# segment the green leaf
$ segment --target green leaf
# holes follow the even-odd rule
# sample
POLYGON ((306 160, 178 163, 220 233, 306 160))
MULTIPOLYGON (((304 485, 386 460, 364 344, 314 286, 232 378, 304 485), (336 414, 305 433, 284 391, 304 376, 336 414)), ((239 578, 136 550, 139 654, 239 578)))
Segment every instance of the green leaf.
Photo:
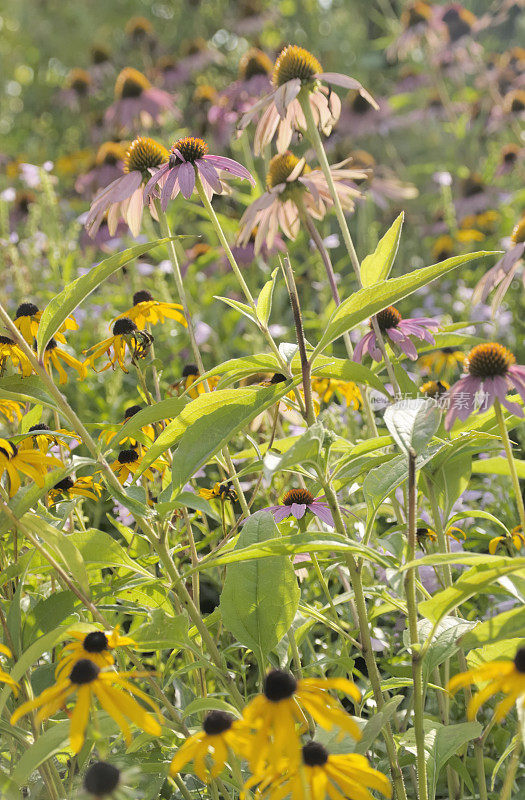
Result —
POLYGON ((36 402, 50 408, 57 410, 56 405, 51 397, 46 392, 39 377, 35 376, 29 376, 25 378, 18 376, 8 376, 0 379, 0 398, 14 400, 18 402, 36 402))
POLYGON ((421 614, 435 623, 473 596, 494 584, 498 579, 506 575, 521 571, 525 578, 525 558, 514 559, 510 564, 506 563, 495 566, 484 563, 478 564, 467 571, 451 586, 439 592, 431 598, 419 603, 418 607, 421 614))
POLYGON ((265 283, 256 304, 257 316, 261 323, 266 326, 268 322, 271 312, 272 300, 276 277, 279 270, 277 267, 271 274, 271 279, 265 283))
MULTIPOLYGON (((227 569, 220 604, 220 609, 225 627, 245 646, 250 648, 260 660, 277 646, 292 624, 299 604, 300 592, 293 566, 288 556, 274 556, 261 560, 253 560, 230 565, 227 569)), ((270 512, 260 512, 247 520, 235 546, 240 550, 251 545, 258 545, 279 538, 279 531, 270 512)))
POLYGON ((299 382, 301 378, 297 378, 295 383, 287 382, 267 387, 218 390, 203 394, 185 406, 177 417, 165 429, 146 453, 142 461, 137 477, 158 457, 178 441, 179 445, 173 459, 172 471, 174 492, 180 491, 190 477, 225 445, 230 438, 266 409, 273 405, 299 382))
POLYGON ((119 442, 137 433, 139 430, 147 425, 166 419, 172 419, 178 415, 187 403, 185 399, 176 397, 167 399, 150 406, 147 406, 132 416, 121 428, 116 438, 119 442))
POLYGON ((26 514, 21 521, 37 536, 41 538, 50 550, 55 559, 65 565, 67 571, 78 584, 84 594, 90 597, 90 589, 89 580, 84 562, 81 554, 69 535, 57 529, 41 518, 33 514, 26 514))
POLYGON ((467 650, 484 646, 508 639, 525 637, 525 608, 521 606, 500 614, 482 622, 478 622, 475 627, 464 635, 461 641, 462 647, 467 650))
POLYGON ((392 698, 384 704, 382 708, 371 716, 362 730, 362 738, 355 746, 355 752, 364 755, 372 746, 383 729, 392 718, 403 699, 403 695, 399 694, 398 696, 392 698))
POLYGON ((363 287, 370 287, 378 283, 387 279, 390 272, 398 250, 404 218, 404 212, 401 212, 387 232, 380 240, 373 254, 367 255, 363 260, 361 266, 361 279, 363 287))
POLYGON ((136 649, 147 651, 161 649, 174 649, 188 644, 188 619, 183 613, 175 617, 169 615, 160 608, 150 610, 149 621, 133 631, 132 637, 136 645, 136 649))
POLYGON ((425 449, 435 433, 440 423, 441 413, 437 405, 433 402, 429 403, 428 398, 414 398, 401 401, 387 407, 384 416, 385 424, 399 448, 407 455, 412 449, 418 456, 425 449))
POLYGON ((293 466, 300 464, 304 465, 307 461, 311 460, 316 461, 319 454, 323 441, 325 432, 323 426, 320 422, 316 422, 306 430, 304 434, 286 451, 282 453, 272 450, 268 450, 263 459, 264 471, 266 479, 270 479, 274 472, 278 470, 288 469, 293 466))
POLYGON ((233 706, 221 698, 210 696, 203 698, 198 698, 185 706, 182 716, 185 719, 193 714, 199 714, 203 712, 207 712, 213 710, 217 710, 224 711, 236 717, 240 716, 238 710, 233 706))
MULTIPOLYGON (((510 470, 508 462, 506 458, 502 456, 497 456, 490 458, 474 461, 472 465, 472 472, 476 474, 503 475, 510 476, 510 470)), ((516 469, 519 478, 525 478, 525 461, 513 459, 516 469)))
POLYGON ((251 306, 236 300, 229 298, 221 296, 213 296, 217 299, 220 300, 228 305, 245 316, 253 322, 258 323, 256 319, 252 310, 251 306))
POLYGON ((111 256, 92 268, 89 273, 78 278, 67 286, 57 295, 52 299, 43 311, 39 325, 37 337, 38 353, 41 354, 50 340, 55 334, 66 319, 83 301, 89 294, 114 273, 134 259, 143 255, 159 245, 165 243, 170 240, 166 238, 134 246, 111 256))
POLYGON ((372 287, 364 287, 343 301, 334 311, 323 335, 315 350, 315 356, 326 348, 330 343, 365 320, 376 314, 381 310, 418 290, 437 278, 458 267, 480 257, 498 254, 493 251, 481 251, 474 253, 466 254, 447 259, 439 263, 412 272, 403 276, 379 283, 372 287))
POLYGON ((152 574, 140 565, 137 560, 130 558, 122 546, 106 532, 94 529, 89 529, 85 531, 76 532, 69 535, 71 542, 78 548, 85 563, 102 568, 111 566, 126 567, 134 572, 152 579, 152 574))

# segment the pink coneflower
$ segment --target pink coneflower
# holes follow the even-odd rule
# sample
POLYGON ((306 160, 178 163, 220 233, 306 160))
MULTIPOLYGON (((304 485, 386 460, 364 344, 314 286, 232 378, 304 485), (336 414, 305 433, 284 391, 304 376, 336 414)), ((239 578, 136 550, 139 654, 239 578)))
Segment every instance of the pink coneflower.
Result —
POLYGON ((520 417, 524 416, 521 406, 506 399, 507 392, 514 388, 525 403, 525 366, 515 364, 515 357, 507 348, 497 343, 488 343, 475 346, 468 355, 466 363, 466 374, 452 386, 448 394, 449 408, 445 420, 445 428, 449 430, 457 417, 463 422, 478 406, 480 411, 485 411, 494 404, 496 399, 512 413, 520 417))
POLYGON ((149 169, 156 167, 164 161, 168 155, 167 150, 153 139, 144 137, 137 137, 129 147, 124 160, 124 168, 125 174, 115 180, 95 197, 86 220, 86 228, 90 236, 94 237, 107 212, 107 223, 110 237, 116 232, 119 221, 123 219, 127 224, 135 237, 139 235, 144 205, 143 183, 149 175, 149 169))
POLYGON ((270 511, 277 523, 281 522, 286 518, 292 516, 298 520, 302 519, 305 515, 307 510, 311 512, 323 522, 330 526, 334 527, 334 522, 332 514, 326 501, 321 497, 315 498, 307 489, 291 489, 284 496, 281 504, 267 507, 261 510, 270 511))
POLYGON ((136 124, 141 124, 148 127, 155 123, 159 123, 162 113, 169 110, 174 117, 176 111, 173 98, 165 91, 152 86, 149 80, 139 71, 130 67, 125 67, 118 76, 115 85, 115 102, 107 109, 104 120, 108 125, 130 129, 136 124))
POLYGON ((193 137, 185 137, 176 141, 172 147, 167 161, 153 175, 148 182, 144 191, 145 199, 149 198, 158 184, 162 210, 165 211, 170 199, 176 197, 180 191, 187 200, 195 190, 196 174, 200 176, 206 196, 210 199, 214 193, 221 194, 224 188, 223 178, 218 172, 226 172, 239 178, 248 180, 255 186, 255 181, 248 170, 235 160, 221 156, 208 154, 208 146, 202 139, 193 137))
MULTIPOLYGON (((389 338, 392 343, 398 346, 409 359, 416 360, 418 356, 415 346, 409 337, 413 336, 434 345, 435 341, 431 331, 439 329, 439 323, 434 319, 423 317, 404 320, 396 307, 390 306, 379 312, 375 317, 380 331, 389 338)), ((376 341, 376 335, 373 329, 364 336, 357 345, 354 352, 354 361, 360 362, 364 354, 368 352, 374 360, 378 362, 382 360, 382 353, 376 341)))
MULTIPOLYGON (((492 289, 497 288, 492 305, 493 313, 497 310, 510 286, 516 272, 520 266, 525 252, 525 214, 515 227, 511 236, 511 247, 481 279, 475 287, 472 297, 472 304, 485 302, 492 289)), ((522 274, 522 281, 525 281, 525 274, 522 274)))
POLYGON ((91 195, 103 187, 105 187, 122 175, 127 145, 118 142, 108 141, 101 144, 96 154, 92 168, 84 175, 79 176, 75 184, 75 190, 80 194, 87 194, 91 195))
POLYGON ((94 94, 93 78, 88 71, 81 68, 75 68, 69 71, 66 81, 66 87, 60 92, 59 97, 61 103, 69 108, 73 110, 79 110, 89 96, 94 94))
POLYGON ((341 104, 340 98, 322 83, 357 90, 373 107, 378 107, 373 98, 356 79, 337 73, 324 73, 319 61, 306 50, 295 45, 289 45, 282 50, 275 63, 272 76, 273 90, 254 105, 241 119, 241 128, 246 127, 259 112, 263 112, 256 129, 254 144, 255 154, 259 155, 266 145, 270 143, 277 131, 277 148, 280 153, 288 148, 294 131, 306 131, 307 125, 298 97, 301 91, 308 92, 308 98, 316 125, 325 135, 329 135, 340 114, 341 104))
MULTIPOLYGON (((294 240, 299 232, 300 216, 303 211, 316 219, 322 219, 333 202, 330 191, 323 172, 319 169, 312 170, 307 164, 304 158, 298 159, 290 150, 272 157, 266 179, 267 190, 246 209, 240 222, 239 245, 247 244, 256 227, 255 244, 255 252, 259 251, 264 243, 269 249, 273 246, 279 227, 288 238, 294 240)), ((335 165, 330 169, 341 204, 347 210, 353 210, 354 200, 361 195, 353 181, 367 178, 367 171, 346 168, 347 160, 335 165)))

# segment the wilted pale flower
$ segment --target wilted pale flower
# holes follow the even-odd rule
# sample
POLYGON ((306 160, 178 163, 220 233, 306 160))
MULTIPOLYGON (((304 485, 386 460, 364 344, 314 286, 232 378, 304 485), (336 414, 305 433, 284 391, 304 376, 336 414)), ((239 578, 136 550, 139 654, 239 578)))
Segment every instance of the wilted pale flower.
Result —
MULTIPOLYGON (((241 245, 248 243, 255 228, 255 253, 264 245, 269 248, 273 246, 279 227, 288 238, 295 240, 299 230, 301 213, 305 212, 315 219, 322 219, 333 201, 324 173, 319 169, 311 169, 304 158, 298 159, 290 150, 275 156, 271 159, 266 179, 267 190, 246 209, 240 222, 240 231, 238 240, 241 245)), ((367 171, 346 168, 350 158, 338 164, 333 165, 330 169, 341 204, 346 210, 352 210, 354 206, 354 199, 361 196, 353 181, 367 178, 367 171)))
POLYGON ((356 79, 337 73, 326 73, 317 59, 305 49, 295 45, 288 45, 282 50, 275 63, 272 76, 273 90, 254 105, 241 119, 241 128, 245 128, 259 112, 263 112, 256 129, 254 144, 255 153, 259 155, 266 145, 270 144, 277 131, 277 148, 280 153, 288 148, 294 131, 306 131, 306 121, 298 97, 301 91, 307 92, 314 119, 317 125, 325 135, 329 135, 340 114, 341 104, 339 97, 323 84, 335 85, 358 91, 373 107, 377 108, 375 101, 356 79))
POLYGON ((95 197, 86 220, 86 228, 90 236, 94 237, 106 214, 109 232, 111 236, 115 233, 118 223, 122 219, 126 222, 134 236, 139 235, 144 205, 143 181, 149 176, 149 169, 157 167, 167 158, 167 150, 155 140, 145 137, 137 137, 130 146, 125 156, 124 163, 125 174, 115 180, 95 197))
MULTIPOLYGON (((525 249, 525 214, 515 227, 511 236, 511 247, 481 279, 476 286, 472 295, 472 303, 485 302, 491 290, 498 287, 492 304, 493 312, 498 308, 511 284, 515 274, 521 264, 525 249)), ((525 278, 525 273, 521 278, 525 278)))
POLYGON ((80 194, 91 194, 101 188, 106 186, 121 176, 126 155, 127 144, 112 141, 108 141, 101 144, 96 154, 93 165, 86 174, 78 177, 75 184, 75 190, 80 194))

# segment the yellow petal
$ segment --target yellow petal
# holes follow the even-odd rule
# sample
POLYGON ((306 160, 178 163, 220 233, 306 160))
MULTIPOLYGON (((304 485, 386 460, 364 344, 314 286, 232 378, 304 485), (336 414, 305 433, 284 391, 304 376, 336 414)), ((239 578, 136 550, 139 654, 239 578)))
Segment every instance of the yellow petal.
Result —
POLYGON ((84 685, 79 687, 77 695, 77 701, 74 709, 71 715, 70 730, 70 746, 75 754, 79 752, 85 740, 85 731, 88 723, 90 706, 91 690, 89 685, 84 685))

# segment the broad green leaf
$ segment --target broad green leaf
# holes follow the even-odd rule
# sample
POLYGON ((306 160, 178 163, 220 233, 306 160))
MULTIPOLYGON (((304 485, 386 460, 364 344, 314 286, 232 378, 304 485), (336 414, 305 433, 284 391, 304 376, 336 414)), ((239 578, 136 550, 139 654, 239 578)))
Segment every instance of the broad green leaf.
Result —
POLYGON ((81 276, 67 286, 51 300, 43 311, 39 325, 37 339, 38 353, 41 354, 50 340, 55 334, 66 319, 85 299, 89 294, 114 273, 134 259, 143 255, 159 245, 165 243, 170 240, 166 238, 134 246, 125 250, 121 253, 114 254, 92 268, 89 273, 81 276))
POLYGON ((57 410, 56 405, 51 397, 46 392, 39 377, 35 376, 29 376, 25 378, 15 375, 6 377, 0 379, 0 398, 14 400, 20 402, 36 402, 50 408, 57 410))
MULTIPOLYGON (((491 458, 483 459, 474 461, 472 465, 472 473, 479 474, 510 475, 510 471, 508 462, 506 458, 502 456, 497 456, 491 458)), ((525 462, 513 458, 517 473, 519 478, 525 478, 525 462)))
POLYGON ((323 426, 319 421, 310 426, 305 432, 288 450, 282 453, 272 450, 268 450, 263 459, 265 477, 269 480, 275 471, 279 470, 287 469, 298 464, 302 465, 307 461, 312 460, 316 461, 322 445, 325 433, 323 426))
POLYGON ((130 558, 122 546, 111 536, 106 532, 94 529, 85 530, 68 535, 70 539, 80 552, 85 564, 103 568, 111 566, 124 567, 149 578, 153 577, 151 573, 141 566, 138 561, 130 558))
POLYGON ((188 618, 182 613, 174 617, 167 614, 159 607, 150 612, 148 621, 133 631, 131 635, 136 645, 136 649, 147 651, 161 649, 175 649, 188 644, 188 618))
POLYGON ((256 306, 257 316, 261 323, 266 326, 268 322, 271 312, 272 300, 276 277, 279 270, 279 268, 275 268, 272 273, 270 280, 266 282, 261 291, 256 306))
POLYGON ((36 536, 42 539, 57 561, 65 565, 67 571, 78 584, 84 594, 90 597, 90 589, 89 580, 84 562, 81 553, 72 541, 70 536, 59 530, 41 518, 33 514, 26 514, 22 521, 36 536))
POLYGON ((493 566, 489 564, 478 564, 467 571, 451 586, 439 592, 431 598, 419 603, 418 609, 423 616, 436 623, 464 602, 495 583, 498 579, 506 575, 519 572, 525 577, 525 559, 519 558, 508 564, 502 564, 498 566, 493 566))
POLYGON ((147 406, 132 416, 122 427, 113 441, 118 442, 137 433, 142 427, 166 419, 171 419, 177 416, 187 403, 185 399, 176 397, 166 399, 151 406, 147 406))
POLYGON ((362 731, 362 737, 360 741, 356 743, 354 752, 365 755, 372 746, 383 729, 392 718, 403 699, 403 695, 399 694, 398 696, 394 697, 387 701, 381 709, 373 714, 366 723, 362 731))
POLYGON ((361 558, 378 564, 386 568, 391 568, 395 565, 392 559, 379 553, 373 549, 335 533, 325 533, 317 531, 288 535, 262 542, 224 552, 216 556, 205 557, 199 562, 199 566, 188 571, 188 575, 197 570, 207 569, 211 566, 235 563, 252 559, 262 559, 277 555, 293 555, 301 553, 318 553, 329 552, 354 553, 361 558))
POLYGON ((326 348, 330 343, 365 320, 376 314, 384 308, 402 299, 450 271, 477 258, 498 254, 493 251, 481 251, 449 258, 439 263, 412 272, 403 276, 379 283, 372 287, 364 287, 343 301, 340 306, 336 308, 330 319, 323 335, 315 350, 315 356, 326 348))
POLYGON ((525 638, 525 608, 521 606, 495 616, 487 620, 477 623, 476 626, 462 637, 461 644, 464 650, 468 650, 480 647, 504 640, 521 637, 525 638))
POLYGON ((382 237, 373 253, 366 256, 361 263, 361 279, 363 287, 370 287, 378 283, 387 279, 389 275, 398 250, 404 218, 404 212, 401 212, 389 229, 386 234, 382 237))
POLYGON ((157 458, 178 441, 179 445, 173 459, 172 473, 174 492, 179 491, 193 474, 220 450, 234 435, 258 415, 277 402, 295 385, 291 381, 267 387, 218 390, 202 394, 184 407, 180 413, 165 429, 146 453, 142 461, 138 476, 157 458))
POLYGON ((428 398, 414 398, 401 401, 389 406, 385 411, 384 420, 388 429, 399 448, 407 455, 412 449, 417 456, 422 453, 434 435, 439 425, 442 413, 434 402, 429 403, 428 398))
MULTIPOLYGON (((290 627, 297 611, 300 597, 300 592, 293 566, 288 556, 273 556, 262 560, 253 560, 231 564, 227 569, 220 604, 220 609, 224 625, 243 645, 250 648, 260 660, 277 646, 290 627)), ((247 520, 235 546, 241 551, 251 545, 260 545, 279 538, 280 533, 270 512, 260 512, 247 520)))
MULTIPOLYGON (((432 637, 424 656, 423 665, 424 680, 428 681, 436 667, 455 654, 458 650, 460 637, 472 628, 476 624, 453 616, 445 616, 436 627, 427 619, 418 620, 418 638, 420 642, 425 642, 432 633, 432 637)), ((409 650, 411 642, 409 633, 406 629, 403 633, 403 640, 409 650)))
MULTIPOLYGON (((360 384, 366 384, 386 395, 386 390, 381 380, 368 368, 350 359, 334 358, 322 356, 318 356, 315 362, 315 366, 313 370, 313 377, 318 378, 326 378, 344 381, 351 381, 360 384)), ((297 358, 296 362, 292 364, 292 371, 295 373, 300 371, 300 364, 297 358)))
POLYGON ((428 465, 428 471, 435 491, 437 495, 436 499, 441 510, 444 519, 448 518, 455 503, 468 486, 471 474, 472 456, 467 453, 459 452, 456 457, 446 457, 449 455, 445 449, 445 457, 442 465, 435 470, 433 462, 428 465))
POLYGON ((224 711, 236 717, 240 716, 238 710, 233 706, 221 698, 210 696, 209 697, 197 698, 184 707, 182 715, 183 719, 185 719, 193 714, 199 714, 203 712, 207 712, 213 710, 217 710, 224 711))
POLYGON ((253 322, 258 323, 250 306, 234 299, 221 296, 213 296, 217 299, 220 300, 228 305, 245 316, 253 322))

